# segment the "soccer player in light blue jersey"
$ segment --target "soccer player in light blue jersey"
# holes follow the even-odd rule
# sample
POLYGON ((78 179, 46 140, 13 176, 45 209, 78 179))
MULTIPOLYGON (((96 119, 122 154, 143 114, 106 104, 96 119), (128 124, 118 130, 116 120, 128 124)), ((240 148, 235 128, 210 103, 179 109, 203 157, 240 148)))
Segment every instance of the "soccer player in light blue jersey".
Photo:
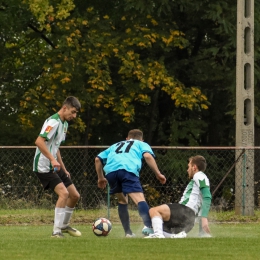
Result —
POLYGON ((206 159, 202 156, 198 155, 190 158, 189 157, 188 170, 187 170, 190 181, 183 193, 183 195, 178 203, 165 204, 151 208, 149 212, 152 220, 152 225, 155 232, 144 238, 182 238, 186 237, 188 232, 194 227, 195 218, 198 214, 201 219, 201 224, 204 237, 211 237, 207 218, 210 208, 212 196, 211 196, 209 180, 204 172, 206 168, 206 159))
POLYGON ((45 120, 39 135, 36 140, 35 143, 37 147, 34 158, 33 166, 33 170, 39 179, 42 185, 45 190, 51 189, 59 196, 55 206, 55 211, 53 231, 51 238, 64 238, 63 233, 68 233, 72 236, 77 237, 81 236, 81 232, 76 229, 69 226, 69 224, 74 208, 80 197, 80 196, 76 188, 72 182, 71 177, 64 164, 59 149, 60 145, 64 142, 68 128, 68 122, 76 118, 78 112, 81 107, 79 100, 75 97, 71 96, 64 101, 62 106, 58 112, 45 120))
POLYGON ((152 225, 149 213, 149 207, 145 199, 139 178, 139 174, 142 166, 142 159, 144 159, 162 185, 165 184, 166 180, 165 176, 161 174, 154 158, 155 156, 150 146, 143 141, 143 132, 137 128, 129 131, 126 140, 114 144, 107 149, 97 155, 95 159, 95 166, 98 177, 98 188, 105 188, 108 181, 110 188, 110 194, 115 194, 118 200, 118 214, 125 232, 125 237, 135 237, 130 227, 130 222, 128 210, 128 194, 138 208, 139 214, 143 220, 144 226, 142 232, 145 236, 153 233, 152 225), (103 169, 106 175, 104 177, 103 169))

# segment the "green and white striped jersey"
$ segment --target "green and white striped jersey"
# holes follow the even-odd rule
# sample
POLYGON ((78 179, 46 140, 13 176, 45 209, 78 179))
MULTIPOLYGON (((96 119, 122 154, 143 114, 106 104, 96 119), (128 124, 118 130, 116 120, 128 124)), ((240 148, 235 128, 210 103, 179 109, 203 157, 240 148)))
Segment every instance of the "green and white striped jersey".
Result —
MULTIPOLYGON (((65 141, 67 129, 68 129, 68 123, 69 122, 65 121, 63 123, 58 114, 58 112, 50 117, 44 122, 43 126, 39 135, 47 140, 45 142, 48 149, 54 157, 55 158, 57 159, 57 152, 61 143, 65 141)), ((33 171, 39 172, 42 173, 48 172, 53 169, 49 159, 42 154, 38 147, 37 147, 35 153, 33 167, 33 171)))
POLYGON ((208 177, 202 172, 200 171, 196 173, 195 173, 193 177, 193 179, 191 179, 184 192, 179 203, 185 205, 190 208, 194 211, 196 215, 199 215, 203 217, 207 217, 210 207, 212 197, 210 191, 210 185, 208 177))

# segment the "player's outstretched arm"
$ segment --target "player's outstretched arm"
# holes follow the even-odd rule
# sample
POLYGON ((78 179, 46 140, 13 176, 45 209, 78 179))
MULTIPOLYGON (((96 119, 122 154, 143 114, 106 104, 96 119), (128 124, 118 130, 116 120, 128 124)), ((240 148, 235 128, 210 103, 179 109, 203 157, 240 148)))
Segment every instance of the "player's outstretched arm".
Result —
POLYGON ((95 167, 98 177, 98 187, 102 189, 104 189, 106 187, 107 183, 107 181, 105 177, 104 178, 103 170, 103 166, 99 158, 97 156, 95 159, 95 167))
MULTIPOLYGON (((211 204, 212 196, 210 191, 210 187, 206 185, 207 186, 202 185, 204 186, 200 188, 200 189, 202 197, 201 215, 201 224, 202 228, 206 233, 210 234, 209 224, 208 223, 208 219, 207 217, 209 213, 211 204)), ((206 182, 201 182, 204 183, 206 182)))
POLYGON ((166 182, 166 177, 162 174, 161 173, 158 167, 154 158, 150 153, 147 152, 143 154, 145 160, 148 165, 155 174, 157 179, 159 180, 161 184, 165 184, 166 182))
POLYGON ((208 219, 205 217, 201 217, 201 224, 203 231, 209 234, 210 234, 209 224, 208 223, 208 219))

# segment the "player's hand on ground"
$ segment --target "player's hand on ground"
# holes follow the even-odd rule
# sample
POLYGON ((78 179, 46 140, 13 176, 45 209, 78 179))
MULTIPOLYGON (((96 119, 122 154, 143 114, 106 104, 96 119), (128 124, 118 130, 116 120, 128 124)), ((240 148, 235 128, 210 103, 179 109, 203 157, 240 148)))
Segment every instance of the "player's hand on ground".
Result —
POLYGON ((166 177, 162 174, 160 174, 156 176, 158 180, 159 180, 161 184, 165 184, 166 182, 166 177))
POLYGON ((201 217, 201 224, 203 231, 209 234, 211 233, 209 227, 208 223, 208 219, 204 217, 201 217))
POLYGON ((107 183, 107 179, 105 178, 100 178, 102 179, 98 179, 98 187, 102 189, 104 189, 106 187, 107 183))

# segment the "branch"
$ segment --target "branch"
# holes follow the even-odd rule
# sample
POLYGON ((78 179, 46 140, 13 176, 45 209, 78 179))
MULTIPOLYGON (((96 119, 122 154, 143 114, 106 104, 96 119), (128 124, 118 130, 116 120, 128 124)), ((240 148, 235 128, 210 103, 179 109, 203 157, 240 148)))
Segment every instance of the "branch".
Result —
POLYGON ((31 24, 28 24, 28 27, 32 29, 34 31, 39 34, 41 38, 47 42, 51 47, 55 49, 55 45, 51 42, 49 38, 48 38, 44 35, 43 31, 40 31, 35 27, 31 24))

